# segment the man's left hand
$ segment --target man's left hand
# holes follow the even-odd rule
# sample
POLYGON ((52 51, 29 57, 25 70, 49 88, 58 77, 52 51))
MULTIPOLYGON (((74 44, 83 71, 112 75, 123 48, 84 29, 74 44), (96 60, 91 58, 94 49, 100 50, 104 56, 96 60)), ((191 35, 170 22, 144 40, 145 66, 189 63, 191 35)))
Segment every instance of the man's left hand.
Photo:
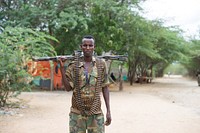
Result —
POLYGON ((111 119, 112 121, 111 116, 110 112, 107 112, 106 117, 105 125, 107 126, 111 124, 111 119))

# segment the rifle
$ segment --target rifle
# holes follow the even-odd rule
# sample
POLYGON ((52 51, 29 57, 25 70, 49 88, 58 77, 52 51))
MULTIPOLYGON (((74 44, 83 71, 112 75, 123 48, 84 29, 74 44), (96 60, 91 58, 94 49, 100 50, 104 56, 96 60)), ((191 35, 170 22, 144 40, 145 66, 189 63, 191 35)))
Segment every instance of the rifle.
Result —
POLYGON ((35 61, 58 61, 61 57, 63 61, 68 60, 74 60, 75 59, 74 56, 70 55, 65 55, 67 56, 61 56, 47 57, 32 57, 32 60, 35 61))
MULTIPOLYGON (((53 61, 57 61, 61 58, 63 61, 68 60, 74 61, 73 60, 76 58, 72 55, 63 55, 65 56, 61 56, 47 57, 33 57, 32 60, 35 61, 47 61, 51 60, 53 61)), ((101 56, 95 56, 95 57, 107 60, 114 60, 123 61, 127 61, 127 57, 129 56, 126 55, 105 55, 101 56)), ((84 55, 80 56, 83 57, 83 56, 84 55)))

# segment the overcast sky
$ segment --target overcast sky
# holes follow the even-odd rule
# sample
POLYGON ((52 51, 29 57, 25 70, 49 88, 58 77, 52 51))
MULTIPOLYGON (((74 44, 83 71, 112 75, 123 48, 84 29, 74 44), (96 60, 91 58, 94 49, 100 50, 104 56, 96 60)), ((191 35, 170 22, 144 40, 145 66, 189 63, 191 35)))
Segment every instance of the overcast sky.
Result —
POLYGON ((186 32, 185 34, 186 36, 193 35, 197 34, 198 29, 200 29, 200 0, 145 0, 147 1, 140 5, 145 9, 145 13, 144 17, 151 20, 154 19, 161 18, 168 21, 166 22, 165 26, 179 25, 181 29, 182 29, 186 32))

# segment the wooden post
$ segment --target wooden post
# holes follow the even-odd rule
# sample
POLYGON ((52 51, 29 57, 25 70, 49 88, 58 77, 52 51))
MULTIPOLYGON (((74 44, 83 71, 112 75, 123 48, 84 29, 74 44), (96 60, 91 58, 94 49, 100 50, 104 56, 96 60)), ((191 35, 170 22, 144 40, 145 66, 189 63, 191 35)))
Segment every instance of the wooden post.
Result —
POLYGON ((122 72, 122 64, 124 63, 120 63, 119 68, 119 91, 122 91, 123 89, 123 85, 122 72))
POLYGON ((107 71, 108 75, 109 77, 110 75, 112 63, 114 61, 110 60, 112 61, 108 60, 107 62, 108 72, 107 71))
POLYGON ((51 74, 51 80, 50 78, 51 83, 50 87, 50 91, 53 91, 54 87, 54 62, 53 61, 49 61, 50 65, 51 72, 50 76, 51 74))

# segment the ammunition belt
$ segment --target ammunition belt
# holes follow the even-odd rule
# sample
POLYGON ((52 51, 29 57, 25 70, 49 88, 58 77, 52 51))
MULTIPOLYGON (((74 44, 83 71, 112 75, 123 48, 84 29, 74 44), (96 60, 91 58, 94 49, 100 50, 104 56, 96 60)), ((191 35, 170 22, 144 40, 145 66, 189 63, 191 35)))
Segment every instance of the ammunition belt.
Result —
POLYGON ((97 81, 95 89, 95 98, 93 99, 87 100, 83 100, 81 99, 80 84, 80 80, 81 80, 79 71, 80 57, 80 52, 75 52, 74 60, 75 62, 75 66, 74 73, 75 83, 74 83, 76 91, 76 96, 75 94, 76 99, 71 99, 77 102, 76 103, 76 105, 71 105, 74 106, 78 105, 77 106, 78 110, 80 110, 81 114, 84 115, 92 115, 101 110, 101 105, 100 94, 99 90, 100 91, 102 87, 102 74, 103 62, 102 64, 101 59, 97 59, 97 70, 98 74, 97 81), (85 106, 83 105, 88 105, 88 102, 91 103, 91 106, 85 106))
POLYGON ((75 57, 74 55, 75 59, 74 57, 75 64, 74 75, 75 80, 74 83, 75 81, 74 85, 76 90, 76 97, 75 95, 76 99, 72 99, 76 101, 76 105, 77 105, 79 110, 80 110, 83 115, 85 110, 81 99, 80 84, 80 79, 81 81, 79 71, 80 57, 81 53, 77 51, 75 51, 75 57))
POLYGON ((97 63, 97 73, 98 71, 97 83, 95 89, 95 98, 89 113, 89 115, 95 114, 94 113, 99 111, 101 106, 100 96, 100 92, 99 91, 101 90, 102 86, 102 74, 103 62, 102 64, 101 59, 96 59, 97 63))

